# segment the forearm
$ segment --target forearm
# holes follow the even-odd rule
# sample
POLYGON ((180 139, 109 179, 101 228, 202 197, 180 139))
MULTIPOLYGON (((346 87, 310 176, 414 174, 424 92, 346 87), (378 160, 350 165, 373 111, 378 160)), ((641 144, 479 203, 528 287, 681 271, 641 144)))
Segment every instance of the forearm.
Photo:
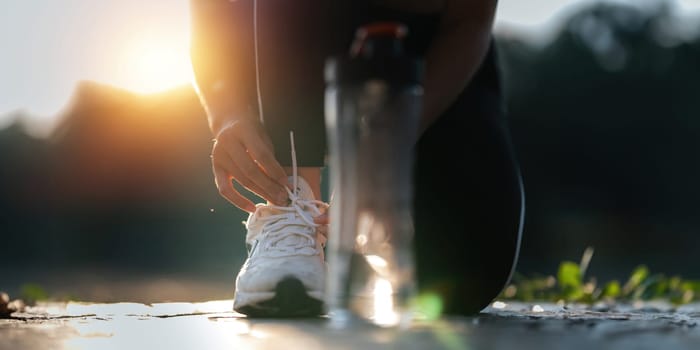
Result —
POLYGON ((215 136, 224 127, 238 119, 251 117, 252 90, 255 82, 252 28, 252 8, 247 1, 232 2, 224 0, 191 0, 191 61, 199 96, 208 116, 210 128, 215 136))
POLYGON ((424 108, 419 127, 419 136, 450 106, 469 83, 481 65, 489 48, 493 21, 497 0, 474 1, 454 0, 448 1, 438 33, 426 57, 426 71, 424 83, 424 108))

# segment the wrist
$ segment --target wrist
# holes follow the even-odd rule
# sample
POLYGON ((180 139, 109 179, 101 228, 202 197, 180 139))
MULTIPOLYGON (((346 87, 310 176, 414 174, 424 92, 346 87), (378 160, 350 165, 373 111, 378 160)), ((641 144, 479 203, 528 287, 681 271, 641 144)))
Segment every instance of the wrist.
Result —
POLYGON ((209 124, 210 130, 214 136, 219 135, 222 131, 235 124, 241 121, 247 121, 254 120, 254 116, 249 112, 241 112, 227 111, 229 112, 209 113, 209 124))

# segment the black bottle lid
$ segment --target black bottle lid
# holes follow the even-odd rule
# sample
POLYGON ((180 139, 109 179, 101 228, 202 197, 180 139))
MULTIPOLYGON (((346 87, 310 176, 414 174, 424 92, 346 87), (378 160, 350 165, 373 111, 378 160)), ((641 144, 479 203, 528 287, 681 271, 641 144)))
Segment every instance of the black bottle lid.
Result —
POLYGON ((424 67, 423 61, 419 58, 407 56, 403 48, 403 39, 408 33, 405 25, 393 22, 377 22, 362 27, 357 30, 355 39, 352 45, 349 56, 332 57, 327 60, 325 70, 325 79, 328 84, 349 84, 362 82, 375 79, 387 81, 390 85, 418 84, 422 83, 424 67))

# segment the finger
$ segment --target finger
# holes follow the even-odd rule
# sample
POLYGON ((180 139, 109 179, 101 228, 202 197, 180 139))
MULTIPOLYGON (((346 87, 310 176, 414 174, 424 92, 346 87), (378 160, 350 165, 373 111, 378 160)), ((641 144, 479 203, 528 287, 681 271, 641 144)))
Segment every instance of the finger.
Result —
POLYGON ((272 148, 264 139, 254 136, 247 136, 244 140, 247 151, 258 164, 262 167, 269 177, 283 186, 287 186, 287 174, 274 156, 272 148))
POLYGON ((328 225, 321 225, 316 228, 316 233, 325 237, 328 238, 328 225))
POLYGON ((220 167, 214 166, 214 170, 215 182, 220 194, 235 206, 247 212, 251 213, 255 212, 256 209, 254 204, 235 190, 231 181, 232 177, 220 167))
POLYGON ((317 224, 322 225, 328 225, 329 223, 329 217, 327 213, 325 213, 321 215, 314 218, 314 222, 317 224))
MULTIPOLYGON (((224 143, 217 142, 213 149, 211 158, 213 166, 218 167, 224 170, 226 174, 228 174, 233 177, 233 179, 255 195, 263 199, 268 200, 273 197, 273 196, 246 178, 242 171, 235 165, 234 161, 225 150, 224 143)), ((232 142, 238 142, 237 140, 232 142)))
POLYGON ((239 184, 258 196, 272 203, 279 205, 285 205, 287 200, 287 196, 282 200, 276 196, 268 192, 264 189, 260 187, 252 181, 232 162, 230 162, 227 168, 233 176, 235 181, 239 183, 239 184))
POLYGON ((330 196, 328 203, 329 207, 332 204, 335 197, 335 194, 336 192, 334 187, 333 189, 330 196))
POLYGON ((224 169, 226 173, 231 175, 235 181, 248 190, 261 198, 278 205, 286 205, 288 197, 286 193, 283 199, 279 198, 271 193, 262 188, 250 179, 247 176, 236 164, 234 160, 229 155, 222 147, 215 147, 213 151, 213 155, 212 157, 214 165, 224 169))
POLYGON ((270 138, 266 132, 259 130, 259 134, 261 138, 263 141, 272 152, 274 155, 274 146, 270 138))
POLYGON ((233 144, 227 148, 227 152, 235 165, 241 173, 235 178, 245 181, 251 181, 246 184, 240 183, 247 187, 246 185, 255 186, 270 195, 267 199, 274 203, 286 203, 288 196, 285 188, 280 184, 274 181, 264 173, 260 167, 245 150, 241 144, 233 144))

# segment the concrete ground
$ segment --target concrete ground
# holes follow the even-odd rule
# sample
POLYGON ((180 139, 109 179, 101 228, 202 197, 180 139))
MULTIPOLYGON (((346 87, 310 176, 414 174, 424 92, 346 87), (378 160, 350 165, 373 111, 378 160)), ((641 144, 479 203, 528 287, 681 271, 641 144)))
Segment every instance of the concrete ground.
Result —
POLYGON ((389 329, 360 324, 341 330, 331 328, 327 318, 305 319, 250 319, 231 311, 231 301, 215 301, 204 303, 166 303, 149 305, 133 303, 103 304, 72 303, 64 304, 42 304, 12 315, 11 319, 0 320, 0 350, 68 349, 301 349, 305 350, 326 349, 602 349, 700 349, 700 303, 676 308, 664 302, 621 306, 561 306, 554 304, 494 303, 479 316, 466 318, 447 318, 431 322, 417 322, 408 330, 389 329))

